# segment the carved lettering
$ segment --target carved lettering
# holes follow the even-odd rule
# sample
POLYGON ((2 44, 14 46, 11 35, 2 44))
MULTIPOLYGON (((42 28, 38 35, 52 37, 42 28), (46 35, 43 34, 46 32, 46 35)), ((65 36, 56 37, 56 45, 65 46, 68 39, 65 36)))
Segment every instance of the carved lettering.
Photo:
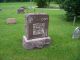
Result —
POLYGON ((33 25, 33 35, 44 34, 45 23, 36 23, 34 24, 33 25))

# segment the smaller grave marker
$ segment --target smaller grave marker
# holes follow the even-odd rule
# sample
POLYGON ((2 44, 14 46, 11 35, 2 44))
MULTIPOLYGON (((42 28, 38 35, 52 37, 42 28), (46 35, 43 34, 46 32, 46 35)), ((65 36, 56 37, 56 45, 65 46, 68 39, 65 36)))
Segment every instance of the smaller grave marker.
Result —
POLYGON ((16 24, 16 18, 8 18, 6 22, 8 24, 16 24))
POLYGON ((79 39, 80 37, 80 27, 77 27, 74 31, 72 37, 74 39, 79 39))
POLYGON ((17 13, 25 13, 25 9, 27 8, 24 7, 20 7, 17 11, 17 13))

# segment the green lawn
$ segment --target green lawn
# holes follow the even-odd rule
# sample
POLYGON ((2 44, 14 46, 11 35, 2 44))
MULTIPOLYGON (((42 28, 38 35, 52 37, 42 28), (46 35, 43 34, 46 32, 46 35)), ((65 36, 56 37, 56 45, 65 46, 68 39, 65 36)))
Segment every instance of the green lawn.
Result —
MULTIPOLYGON (((72 32, 73 32, 75 27, 80 26, 80 23, 76 23, 74 27, 71 22, 66 22, 65 17, 65 11, 63 10, 53 10, 43 9, 43 11, 41 9, 37 9, 37 7, 35 13, 40 13, 40 12, 44 13, 42 12, 46 13, 48 14, 50 19, 49 20, 49 32, 48 30, 49 35, 51 38, 51 42, 50 46, 46 47, 47 48, 39 49, 27 50, 23 48, 22 43, 22 38, 25 33, 24 27, 25 23, 24 25, 25 21, 25 14, 17 14, 16 11, 20 6, 25 6, 27 7, 31 5, 30 3, 0 3, 0 8, 4 8, 2 9, 4 10, 0 11, 0 60, 80 60, 80 40, 73 40, 72 37, 72 32), (6 19, 10 17, 12 17, 17 19, 17 24, 11 24, 13 25, 7 24, 6 23, 6 19)), ((33 10, 29 11, 30 10, 26 10, 26 14, 33 12, 33 10)))

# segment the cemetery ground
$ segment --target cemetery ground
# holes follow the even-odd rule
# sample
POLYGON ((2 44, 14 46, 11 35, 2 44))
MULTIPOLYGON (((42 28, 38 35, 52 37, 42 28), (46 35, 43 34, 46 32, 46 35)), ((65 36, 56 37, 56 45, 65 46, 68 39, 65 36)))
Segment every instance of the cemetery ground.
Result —
POLYGON ((0 60, 80 60, 80 39, 76 40, 75 38, 73 41, 72 36, 72 34, 74 30, 77 26, 80 26, 80 23, 77 22, 77 24, 76 22, 74 27, 72 24, 72 22, 66 22, 65 12, 66 13, 64 10, 50 10, 46 9, 40 10, 42 9, 35 8, 35 14, 36 13, 40 13, 40 12, 44 13, 43 12, 48 14, 49 16, 49 26, 48 31, 49 29, 48 33, 51 38, 51 43, 48 47, 40 49, 27 50, 23 48, 22 43, 22 38, 25 33, 24 31, 25 19, 25 14, 27 14, 33 12, 34 12, 34 10, 33 9, 29 10, 26 9, 26 13, 24 14, 17 14, 16 12, 19 7, 23 6, 27 7, 30 6, 30 3, 0 3, 0 8, 2 8, 2 11, 0 11, 0 60), (17 22, 16 24, 6 24, 7 17, 8 18, 12 18, 10 17, 15 18, 16 18, 17 22))

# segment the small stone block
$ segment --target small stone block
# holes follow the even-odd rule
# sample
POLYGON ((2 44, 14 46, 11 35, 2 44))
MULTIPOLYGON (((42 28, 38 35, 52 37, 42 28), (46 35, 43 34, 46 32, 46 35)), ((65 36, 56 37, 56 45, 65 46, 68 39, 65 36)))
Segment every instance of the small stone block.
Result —
POLYGON ((6 22, 8 24, 16 24, 16 19, 14 18, 8 18, 6 22))
POLYGON ((42 48, 47 45, 50 44, 50 39, 51 41, 50 37, 37 38, 35 39, 27 40, 27 37, 25 36, 23 36, 23 46, 25 49, 29 49, 38 48, 42 48))

